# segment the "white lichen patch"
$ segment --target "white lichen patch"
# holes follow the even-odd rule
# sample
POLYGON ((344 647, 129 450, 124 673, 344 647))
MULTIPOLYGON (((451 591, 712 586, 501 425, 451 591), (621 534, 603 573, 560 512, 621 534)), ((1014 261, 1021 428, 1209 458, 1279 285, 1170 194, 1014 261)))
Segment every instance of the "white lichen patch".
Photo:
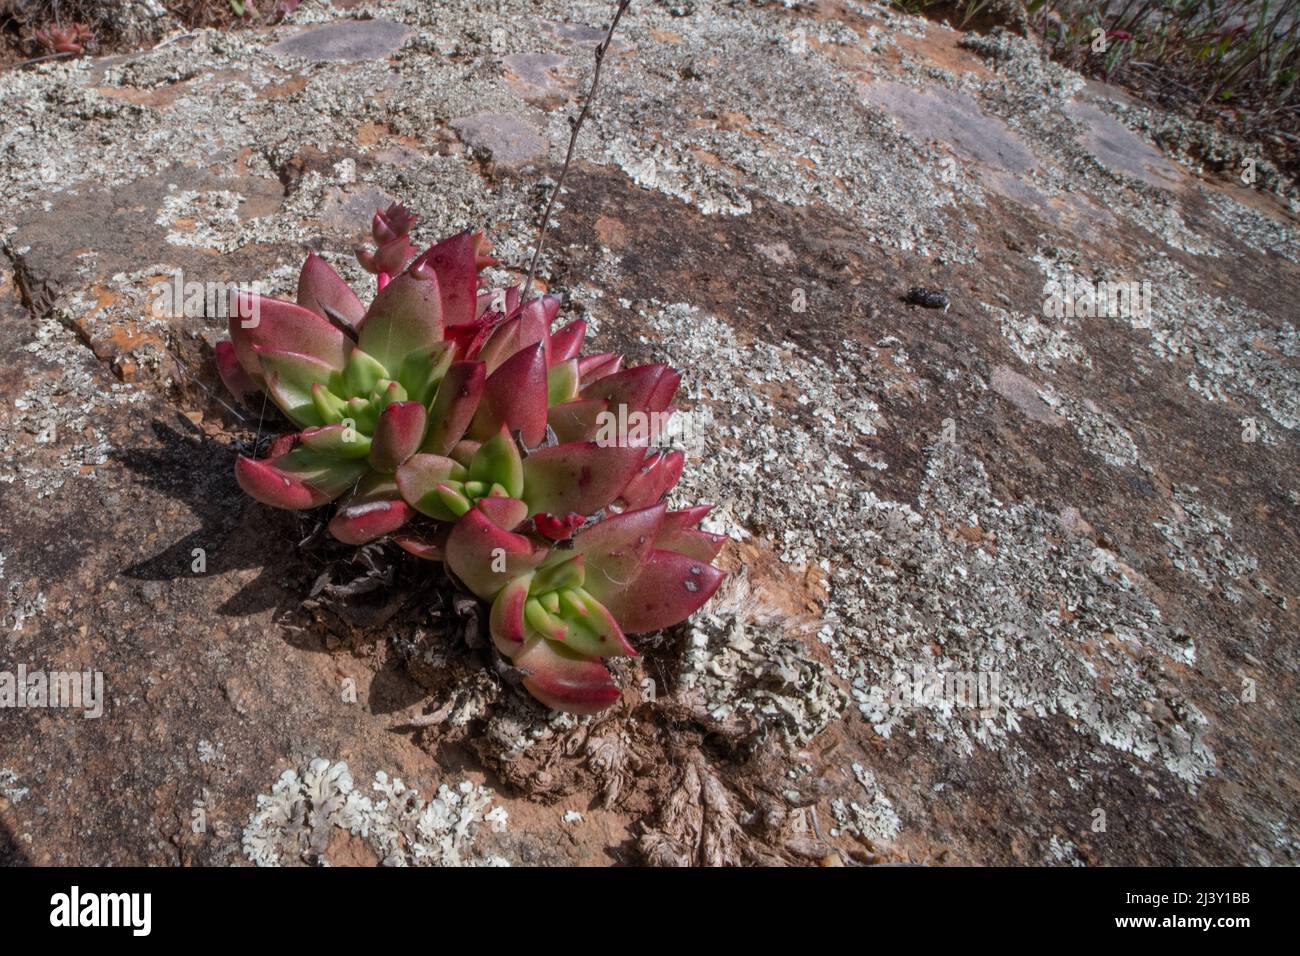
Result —
POLYGON ((4 603, 0 619, 0 632, 12 635, 22 631, 27 621, 38 618, 46 611, 47 599, 43 591, 31 589, 19 581, 9 581, 4 593, 4 603))
POLYGON ((328 849, 341 832, 360 838, 384 866, 409 866, 508 865, 502 857, 483 854, 475 848, 476 837, 487 827, 498 833, 506 828, 507 818, 504 808, 492 805, 492 792, 465 780, 454 787, 443 784, 431 800, 421 800, 418 791, 380 771, 371 786, 374 797, 357 790, 347 764, 316 757, 303 772, 285 770, 267 795, 258 796, 258 809, 251 816, 241 838, 246 857, 261 866, 301 863, 325 864, 328 849))
POLYGON ((981 309, 997 321, 999 331, 1013 352, 1024 362, 1046 372, 1054 372, 1066 362, 1090 369, 1093 363, 1085 349, 1074 338, 1075 320, 1067 318, 1040 318, 1034 315, 1011 311, 997 306, 981 303, 981 309))
MULTIPOLYGON (((716 530, 743 538, 757 531, 773 533, 778 556, 796 572, 806 572, 820 546, 816 528, 836 484, 847 481, 853 467, 831 446, 858 442, 885 427, 885 419, 869 395, 902 384, 924 388, 906 369, 875 361, 874 351, 846 341, 833 365, 790 344, 741 341, 724 321, 684 304, 673 304, 645 316, 655 353, 678 368, 710 368, 711 374, 683 382, 683 407, 708 406, 712 430, 702 433, 676 494, 681 502, 705 499, 715 503, 716 530), (801 414, 795 417, 778 412, 775 395, 792 398, 801 414), (789 462, 818 462, 816 469, 791 468, 789 462)), ((870 460, 864 450, 858 465, 870 460)))
POLYGON ((219 763, 224 757, 221 745, 212 743, 210 740, 202 739, 197 742, 196 748, 200 762, 204 764, 219 763))
POLYGON ((515 695, 503 695, 491 712, 483 732, 493 751, 506 761, 515 759, 538 745, 546 746, 567 735, 582 723, 591 719, 563 713, 544 711, 515 695))
MULTIPOLYGON (((842 24, 795 19, 780 42, 773 42, 771 17, 763 10, 732 7, 725 16, 697 16, 672 44, 657 43, 640 30, 673 30, 676 21, 652 9, 643 12, 644 24, 630 27, 639 51, 635 62, 611 60, 607 95, 620 102, 624 118, 616 125, 598 116, 579 152, 591 160, 615 164, 639 185, 677 197, 709 215, 747 215, 753 193, 793 206, 827 205, 860 223, 874 242, 927 255, 941 255, 954 261, 973 261, 972 233, 952 230, 944 213, 960 193, 973 194, 958 176, 947 182, 933 174, 945 155, 897 129, 886 116, 866 109, 832 54, 841 47, 878 53, 887 43, 880 31, 861 33, 842 24), (706 122, 682 102, 708 102, 706 122), (672 79, 678 94, 665 98, 663 79, 672 79), (762 69, 755 69, 754 49, 763 49, 762 69)), ((551 118, 552 135, 562 135, 563 117, 551 118)))
POLYGON ((1168 519, 1154 523, 1169 545, 1168 556, 1174 567, 1194 578, 1202 587, 1219 591, 1225 599, 1237 605, 1243 598, 1242 585, 1250 583, 1259 566, 1256 556, 1239 550, 1233 540, 1231 518, 1199 499, 1196 486, 1176 486, 1173 490, 1174 512, 1168 519))
POLYGON ((1145 228, 1154 235, 1161 237, 1166 244, 1177 250, 1200 256, 1217 257, 1223 255, 1222 250, 1207 238, 1191 230, 1186 224, 1179 210, 1171 205, 1155 206, 1141 218, 1135 217, 1135 222, 1145 228))
POLYGON ((227 189, 202 192, 174 189, 166 198, 154 222, 167 229, 165 240, 173 245, 228 252, 234 248, 238 240, 231 236, 238 228, 240 222, 239 209, 246 197, 227 189))
POLYGON ((1204 739, 1205 720, 1190 702, 1157 676, 1164 661, 1191 664, 1195 648, 1169 630, 1138 577, 1099 557, 1095 545, 1084 537, 1053 543, 1058 519, 1027 500, 1009 506, 992 497, 982 463, 957 447, 946 447, 932 455, 916 513, 904 507, 906 518, 898 521, 899 506, 864 497, 860 506, 863 525, 879 529, 868 552, 889 558, 884 570, 863 559, 844 576, 868 573, 873 580, 851 607, 856 616, 845 629, 866 628, 864 660, 852 664, 859 671, 854 694, 864 715, 881 734, 922 734, 969 754, 976 744, 993 745, 1029 720, 1063 714, 1077 730, 1106 745, 1161 764, 1192 785, 1214 768, 1215 759, 1204 739), (974 705, 938 694, 918 698, 898 693, 901 663, 997 679, 995 696, 974 705), (978 535, 951 535, 947 526, 957 522, 979 528, 978 535), (1150 701, 1161 700, 1160 721, 1152 717, 1150 701), (917 714, 929 714, 933 724, 917 723, 917 714))
MULTIPOLYGON (((993 79, 977 80, 965 74, 951 85, 976 95, 983 110, 1003 120, 1029 143, 1042 167, 1033 183, 1051 198, 1061 199, 1073 192, 1084 192, 1100 207, 1149 233, 1153 252, 1162 244, 1197 255, 1215 257, 1222 251, 1186 224, 1174 194, 1093 153, 1089 143, 1090 124, 1071 117, 1069 109, 1085 84, 1080 76, 1043 58, 1037 44, 1004 30, 988 35, 969 33, 962 36, 961 45, 987 58, 997 74, 993 79)), ((1124 123, 1126 118, 1122 106, 1108 100, 1089 106, 1124 123)), ((1145 150, 1156 156, 1160 153, 1149 136, 1144 141, 1145 150)), ((1095 222, 1090 231, 1095 237, 1107 231, 1095 222)), ((917 68, 918 77, 928 75, 922 66, 917 68)), ((1126 123, 1136 133, 1143 132, 1126 123)))
POLYGON ((1118 421, 1114 416, 1102 409, 1090 398, 1075 399, 1047 384, 1039 392, 1039 396, 1052 411, 1070 423, 1086 449, 1116 467, 1129 467, 1140 464, 1140 454, 1131 434, 1118 421))
POLYGON ((29 789, 20 785, 19 777, 15 771, 5 768, 0 768, 0 796, 12 804, 18 804, 29 796, 29 789))
POLYGON ((1044 862, 1050 865, 1065 865, 1079 867, 1086 865, 1078 856, 1076 845, 1071 841, 1062 839, 1054 833, 1049 839, 1046 846, 1046 857, 1044 862))
POLYGON ((113 448, 103 427, 108 409, 148 401, 148 394, 112 380, 107 371, 95 365, 75 336, 52 314, 39 321, 33 341, 23 347, 39 364, 24 390, 12 400, 13 414, 0 432, 0 482, 20 481, 40 499, 55 495, 68 479, 106 463, 113 448))
POLYGON ((1221 401, 1228 395, 1240 402, 1253 400, 1280 425, 1291 430, 1300 429, 1300 337, 1293 322, 1282 313, 1274 317, 1246 307, 1230 298, 1202 292, 1199 281, 1171 260, 1160 258, 1151 263, 1155 292, 1152 305, 1151 349, 1170 361, 1186 356, 1196 363, 1187 385, 1208 400, 1221 401))
POLYGON ((851 768, 854 777, 865 792, 861 801, 835 798, 830 804, 837 824, 832 830, 832 835, 845 833, 863 838, 874 845, 887 844, 895 840, 903 827, 893 803, 879 786, 873 772, 856 762, 851 768))
MULTIPOLYGON (((688 403, 709 403, 717 425, 687 464, 680 499, 718 501, 719 529, 742 539, 765 539, 791 573, 817 576, 825 593, 806 593, 821 609, 816 634, 839 679, 848 683, 861 713, 881 735, 908 734, 964 754, 978 747, 1014 747, 1014 736, 1025 720, 1053 718, 1092 741, 1161 765, 1194 786, 1216 762, 1204 738, 1205 720, 1182 694, 1157 676, 1161 662, 1193 662, 1195 645, 1170 633, 1141 576, 1096 558, 1096 543, 1082 536, 1061 538, 1058 517, 1029 499, 1007 504, 993 497, 983 463, 961 446, 938 441, 930 446, 925 479, 915 506, 877 496, 862 473, 867 435, 846 425, 844 412, 909 381, 908 373, 869 359, 851 340, 844 343, 836 368, 792 347, 745 341, 717 317, 679 304, 646 316, 649 346, 666 361, 711 371, 692 386, 688 403), (950 673, 999 675, 998 699, 976 709, 943 697, 900 701, 893 692, 896 676, 918 664, 950 673), (827 410, 827 416, 792 414, 790 409, 827 410)), ((742 708, 727 674, 746 674, 746 654, 765 658, 760 671, 778 672, 788 644, 761 629, 739 631, 743 651, 731 646, 728 624, 701 618, 690 667, 699 686, 726 707, 742 708)), ((1096 453, 1130 466, 1137 458, 1131 437, 1111 417, 1072 399, 1072 421, 1096 453)), ((878 433, 900 427, 875 410, 869 414, 878 433)), ((797 727, 808 715, 784 718, 797 727)))
MULTIPOLYGON (((1202 289, 1205 282, 1165 255, 1153 255, 1144 265, 1140 280, 1151 283, 1150 310, 1108 317, 1140 333, 1146 349, 1165 361, 1190 363, 1187 386, 1209 402, 1230 402, 1240 407, 1255 403, 1279 425, 1292 431, 1300 426, 1300 334, 1279 303, 1276 316, 1252 309, 1229 297, 1211 294, 1202 289)), ((1048 280, 1058 280, 1069 271, 1121 281, 1132 281, 1109 270, 1082 267, 1077 256, 1052 249, 1033 257, 1048 280)), ((1134 362, 1141 367, 1144 356, 1135 353, 1134 362)))
POLYGON ((815 627, 810 621, 802 625, 764 603, 761 596, 752 593, 744 570, 733 575, 705 611, 691 621, 689 642, 681 675, 680 697, 697 701, 715 719, 724 722, 738 716, 752 718, 762 725, 778 730, 789 744, 806 743, 838 717, 848 700, 834 685, 829 667, 812 659, 806 642, 816 642, 815 627))
POLYGON ((608 144, 607 153, 610 159, 624 170, 632 181, 644 188, 655 189, 692 205, 707 215, 747 215, 753 206, 738 188, 736 175, 708 167, 696 170, 686 158, 686 151, 677 152, 665 144, 657 144, 653 150, 641 150, 621 138, 608 144))
POLYGON ((1300 263, 1300 236, 1295 228, 1261 212, 1238 202, 1227 194, 1217 191, 1202 189, 1201 191, 1220 222, 1230 229, 1234 237, 1248 248, 1261 253, 1273 253, 1291 262, 1300 263))

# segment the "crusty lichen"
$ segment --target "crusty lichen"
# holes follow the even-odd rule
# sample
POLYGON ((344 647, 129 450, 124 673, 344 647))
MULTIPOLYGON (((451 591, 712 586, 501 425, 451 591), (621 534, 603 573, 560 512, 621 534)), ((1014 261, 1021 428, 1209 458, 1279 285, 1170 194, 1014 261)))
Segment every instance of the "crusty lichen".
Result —
POLYGON ((13 804, 18 804, 29 796, 29 789, 20 785, 20 781, 16 772, 7 768, 0 768, 0 796, 13 804))
MULTIPOLYGON (((860 357, 848 342, 837 370, 791 348, 741 340, 718 318, 676 306, 647 317, 652 347, 679 364, 710 367, 711 375, 692 389, 691 401, 710 404, 718 423, 683 479, 683 496, 719 501, 717 528, 740 536, 771 535, 773 549, 793 572, 825 566, 827 593, 817 634, 841 679, 852 684, 861 711, 879 734, 921 733, 918 712, 929 715, 929 740, 967 753, 975 746, 1006 746, 1026 716, 1068 715, 1079 732, 1112 747, 1158 762, 1193 784, 1216 764, 1204 736, 1205 720, 1191 703, 1160 681, 1154 684, 1143 657, 1190 661, 1194 645, 1176 640, 1141 582, 1096 557, 1098 545, 1082 536, 1052 543, 1060 528, 1056 516, 1032 501, 1002 502, 993 497, 983 463, 961 444, 935 443, 916 506, 880 498, 860 482, 844 457, 856 433, 833 410, 863 408, 855 397, 886 390, 879 378, 906 374, 860 357), (1001 698, 986 716, 975 716, 944 701, 918 707, 889 700, 894 673, 915 663, 1002 675, 1001 698), (794 393, 812 414, 792 420, 764 395, 779 388, 794 393), (1154 696, 1168 699, 1169 724, 1159 724, 1144 706, 1154 696), (954 527, 976 526, 984 547, 954 533, 954 527), (816 462, 816 468, 790 468, 788 462, 816 462), (1097 680, 1103 671, 1109 679, 1104 692, 1097 680)), ((1132 464, 1137 453, 1124 429, 1101 412, 1073 402, 1065 411, 1100 455, 1116 464, 1132 464)), ((870 412, 871 429, 899 428, 879 412, 870 412)), ((772 667, 779 665, 781 642, 766 647, 772 667)))
MULTIPOLYGON (((1252 309, 1227 294, 1208 292, 1206 280, 1164 254, 1155 254, 1144 264, 1142 277, 1152 288, 1149 311, 1111 317, 1107 320, 1135 330, 1146 347, 1132 356, 1139 368, 1148 352, 1169 363, 1189 358, 1195 366, 1187 378, 1188 387, 1209 402, 1254 402, 1283 429, 1300 429, 1300 369, 1295 360, 1300 357, 1300 336, 1293 321, 1252 309)), ((1051 248, 1033 256, 1047 281, 1062 282, 1067 275, 1095 276, 1100 280, 1131 281, 1112 266, 1086 264, 1078 254, 1051 248)))
POLYGON ((807 642, 816 643, 816 627, 813 621, 800 622, 763 603, 762 596, 753 594, 743 571, 731 576, 709 607, 692 621, 677 697, 689 703, 697 703, 712 719, 725 722, 737 717, 752 719, 763 727, 778 730, 790 745, 806 743, 834 721, 847 704, 847 697, 836 687, 830 667, 810 658, 807 642))
POLYGON ((901 821, 892 802, 881 789, 872 771, 855 762, 851 767, 851 772, 863 791, 860 801, 853 799, 835 799, 831 805, 837 826, 831 831, 833 836, 843 832, 862 838, 872 845, 888 844, 897 838, 901 830, 901 821))
POLYGON ((507 818, 505 808, 493 805, 489 789, 464 781, 453 787, 443 784, 428 802, 421 799, 418 791, 379 770, 370 788, 378 795, 371 797, 357 790, 347 764, 317 757, 302 772, 286 769, 267 795, 258 796, 258 808, 243 831, 243 848, 247 858, 264 867, 300 862, 325 864, 327 851, 340 829, 364 840, 384 866, 508 865, 502 857, 482 854, 475 847, 476 836, 486 826, 497 832, 505 829, 507 818))

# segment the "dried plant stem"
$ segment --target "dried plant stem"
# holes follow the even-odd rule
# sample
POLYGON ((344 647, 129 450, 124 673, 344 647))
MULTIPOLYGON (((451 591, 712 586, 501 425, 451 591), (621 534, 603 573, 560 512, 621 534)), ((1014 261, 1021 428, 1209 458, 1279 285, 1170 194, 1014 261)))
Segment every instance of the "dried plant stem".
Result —
POLYGON ((564 162, 556 186, 552 191, 545 208, 537 240, 520 300, 526 301, 531 287, 547 233, 555 200, 561 192, 572 161, 578 135, 596 96, 604 58, 612 41, 617 25, 632 0, 619 0, 615 13, 605 37, 595 49, 595 64, 591 85, 577 119, 570 121, 571 133, 564 162))
POLYGON ((19 62, 17 66, 24 69, 31 66, 46 62, 70 58, 77 54, 70 52, 60 52, 35 57, 19 62))

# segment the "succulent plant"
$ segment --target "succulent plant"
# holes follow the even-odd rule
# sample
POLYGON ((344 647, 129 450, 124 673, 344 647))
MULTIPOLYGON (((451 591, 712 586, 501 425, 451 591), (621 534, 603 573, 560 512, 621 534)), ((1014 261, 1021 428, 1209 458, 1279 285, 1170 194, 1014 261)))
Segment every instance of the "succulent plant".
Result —
POLYGON ((67 25, 51 24, 34 31, 33 37, 39 45, 51 54, 82 54, 86 47, 94 38, 94 34, 90 27, 83 23, 75 22, 67 25))
POLYGON ((726 539, 696 529, 709 506, 669 512, 664 502, 610 514, 578 531, 568 547, 549 545, 524 532, 527 504, 514 499, 488 498, 462 516, 449 532, 444 550, 447 567, 477 596, 492 602, 489 625, 495 646, 525 674, 524 685, 538 700, 556 709, 585 714, 608 707, 619 698, 619 690, 601 659, 638 654, 625 636, 662 629, 682 621, 711 598, 725 574, 711 564, 726 539))
POLYGON ((265 504, 287 509, 311 509, 347 495, 330 522, 331 533, 345 543, 362 544, 390 534, 411 554, 444 561, 452 575, 491 606, 494 642, 525 675, 525 686, 544 703, 584 713, 610 705, 619 693, 600 658, 635 653, 625 636, 677 624, 709 599, 724 574, 710 564, 724 540, 696 529, 708 507, 669 513, 662 501, 682 473, 683 455, 654 449, 681 376, 664 364, 623 369, 620 355, 579 355, 587 327, 580 319, 552 333, 561 302, 552 295, 521 302, 518 288, 480 290, 479 272, 493 262, 481 234, 467 231, 443 240, 414 258, 409 236, 415 217, 396 204, 376 213, 370 229, 377 249, 357 251, 358 261, 377 277, 378 293, 367 308, 325 260, 310 254, 299 277, 296 303, 245 294, 230 321, 230 340, 216 347, 217 367, 230 390, 244 401, 261 391, 301 431, 273 440, 266 458, 238 457, 235 476, 246 492, 265 504))

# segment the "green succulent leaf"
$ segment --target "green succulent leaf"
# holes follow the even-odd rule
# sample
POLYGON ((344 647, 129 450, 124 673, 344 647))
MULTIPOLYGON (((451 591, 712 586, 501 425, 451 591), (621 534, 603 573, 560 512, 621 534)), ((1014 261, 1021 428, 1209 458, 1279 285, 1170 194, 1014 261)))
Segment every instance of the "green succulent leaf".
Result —
POLYGON ((577 359, 571 359, 560 363, 550 368, 547 375, 548 405, 554 406, 572 401, 577 398, 580 382, 577 359))
POLYGON ((254 460, 240 456, 236 464, 236 476, 241 486, 249 495, 271 506, 295 510, 316 507, 336 498, 359 480, 366 470, 364 462, 340 460, 301 446, 278 458, 254 460))
POLYGON ((265 350, 258 348, 256 352, 265 378, 267 391, 276 404, 292 421, 303 427, 318 426, 326 423, 313 401, 313 387, 327 384, 334 372, 329 365, 314 357, 297 353, 265 350))
POLYGON ((587 593, 579 589, 562 589, 556 596, 559 607, 559 618, 567 628, 563 643, 569 649, 589 657, 636 656, 636 652, 627 641, 622 631, 610 612, 587 593))
POLYGON ((338 424, 350 417, 348 408, 345 402, 322 384, 312 386, 311 393, 313 403, 321 419, 321 423, 338 424))
POLYGON ((409 397, 407 391, 399 381, 381 380, 372 401, 376 404, 378 409, 377 414, 382 412, 389 406, 397 402, 407 401, 409 397))
POLYGON ((584 584, 585 568, 582 557, 571 552, 555 552, 563 556, 563 560, 554 563, 548 562, 536 573, 532 590, 535 595, 567 588, 579 588, 584 584))
POLYGON ((412 456, 397 469, 396 481, 403 498, 418 511, 437 520, 452 521, 459 515, 448 508, 438 490, 445 483, 460 483, 467 477, 467 470, 454 460, 433 454, 417 454, 412 456))
POLYGON ((342 375, 340 392, 347 396, 368 396, 374 391, 381 380, 391 376, 379 361, 359 348, 353 350, 342 375))
POLYGON ((549 640, 558 641, 564 641, 569 629, 563 621, 549 612, 538 598, 530 598, 525 605, 525 620, 530 628, 549 640))
POLYGON ((443 505, 454 517, 459 518, 468 512, 472 506, 472 502, 464 492, 463 487, 451 482, 443 482, 436 487, 435 492, 443 505))
MULTIPOLYGON (((524 482, 523 461, 515 442, 503 426, 494 436, 482 443, 471 461, 469 475, 471 480, 482 482, 489 486, 498 484, 505 492, 508 497, 516 498, 523 494, 524 482)), ((474 497, 485 497, 489 489, 485 489, 474 497)))
POLYGON ((397 379, 406 391, 409 400, 417 401, 428 408, 432 402, 438 388, 453 360, 454 354, 450 343, 441 342, 429 349, 419 349, 407 355, 398 373, 397 379))
POLYGON ((429 272, 423 279, 409 272, 397 276, 376 296, 360 325, 358 345, 376 358, 389 369, 399 371, 405 358, 416 350, 428 350, 443 339, 443 328, 438 280, 429 272))
POLYGON ((344 459, 357 459, 366 457, 370 453, 371 439, 359 433, 352 426, 345 424, 332 424, 321 427, 308 429, 302 433, 302 445, 311 450, 329 456, 344 459))

